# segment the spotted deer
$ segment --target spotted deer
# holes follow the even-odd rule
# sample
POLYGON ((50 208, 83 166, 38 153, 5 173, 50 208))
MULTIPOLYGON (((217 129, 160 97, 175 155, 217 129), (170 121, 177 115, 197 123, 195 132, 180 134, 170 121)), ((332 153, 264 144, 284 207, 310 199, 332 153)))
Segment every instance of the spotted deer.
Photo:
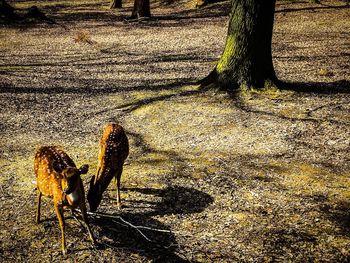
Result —
POLYGON ((42 146, 36 153, 34 163, 34 169, 37 181, 38 199, 36 218, 36 222, 40 224, 40 215, 41 199, 42 195, 46 196, 53 199, 54 206, 61 230, 62 240, 62 251, 65 256, 66 254, 65 228, 64 213, 63 208, 66 207, 73 209, 79 207, 82 214, 82 218, 86 226, 91 240, 94 244, 95 240, 89 225, 87 216, 84 192, 83 184, 80 175, 88 173, 88 165, 83 165, 78 169, 70 157, 60 148, 56 146, 42 146))
POLYGON ((96 175, 93 176, 90 182, 90 188, 87 197, 91 211, 96 211, 101 202, 103 193, 107 188, 113 178, 115 178, 117 182, 117 208, 121 210, 120 187, 120 181, 123 169, 123 164, 129 153, 129 148, 128 139, 122 127, 115 123, 110 123, 105 126, 99 145, 98 164, 96 175))

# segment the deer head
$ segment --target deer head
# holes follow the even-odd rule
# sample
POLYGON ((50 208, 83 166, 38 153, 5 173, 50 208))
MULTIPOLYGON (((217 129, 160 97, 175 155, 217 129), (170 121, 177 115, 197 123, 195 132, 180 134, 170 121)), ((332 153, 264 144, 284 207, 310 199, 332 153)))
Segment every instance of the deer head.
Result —
POLYGON ((82 165, 79 169, 75 167, 69 166, 65 167, 62 163, 58 162, 54 162, 52 166, 54 170, 62 175, 61 186, 63 190, 63 191, 66 195, 70 194, 76 189, 79 182, 80 176, 81 174, 85 174, 88 172, 89 166, 86 164, 82 165))

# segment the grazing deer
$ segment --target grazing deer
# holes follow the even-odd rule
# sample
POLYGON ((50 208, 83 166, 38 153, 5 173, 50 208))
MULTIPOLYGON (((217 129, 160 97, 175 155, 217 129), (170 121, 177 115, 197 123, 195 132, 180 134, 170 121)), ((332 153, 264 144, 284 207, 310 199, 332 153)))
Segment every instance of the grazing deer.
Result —
POLYGON ((104 129, 100 142, 97 171, 95 176, 93 176, 90 182, 90 188, 87 197, 91 211, 96 211, 102 199, 103 192, 106 190, 113 177, 117 180, 117 206, 119 210, 121 208, 120 191, 120 181, 124 162, 129 153, 129 148, 128 139, 122 127, 115 123, 109 123, 104 129))
POLYGON ((38 202, 36 218, 36 222, 40 224, 40 213, 41 199, 42 195, 49 197, 53 199, 55 211, 60 225, 62 237, 62 251, 64 255, 66 255, 65 228, 64 213, 63 208, 68 207, 72 209, 79 207, 82 214, 82 218, 85 223, 91 240, 95 243, 94 237, 88 223, 83 184, 80 175, 82 174, 86 174, 88 170, 88 165, 83 165, 78 169, 72 160, 63 150, 56 146, 42 146, 36 153, 34 163, 34 169, 37 180, 38 198, 38 202))

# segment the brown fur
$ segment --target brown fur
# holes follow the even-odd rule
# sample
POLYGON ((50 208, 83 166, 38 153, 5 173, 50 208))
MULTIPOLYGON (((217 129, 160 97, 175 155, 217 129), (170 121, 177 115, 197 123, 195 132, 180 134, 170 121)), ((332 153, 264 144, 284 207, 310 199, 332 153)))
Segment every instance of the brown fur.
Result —
POLYGON ((95 176, 93 176, 90 182, 90 188, 87 196, 91 211, 96 211, 102 199, 103 192, 105 191, 113 178, 116 178, 117 182, 117 205, 119 209, 121 208, 120 191, 120 181, 124 162, 129 153, 129 146, 127 137, 122 126, 114 123, 109 123, 104 129, 100 142, 100 145, 98 159, 98 168, 95 176))
POLYGON ((62 248, 63 254, 66 254, 66 246, 64 230, 65 230, 65 225, 63 209, 65 207, 74 208, 79 207, 82 213, 82 218, 85 223, 91 239, 94 244, 95 241, 89 225, 86 210, 84 190, 80 174, 87 172, 88 166, 82 166, 79 170, 71 159, 63 150, 56 146, 43 146, 36 152, 34 163, 34 169, 37 180, 38 198, 38 202, 36 218, 36 222, 40 223, 40 214, 41 196, 43 195, 53 199, 55 211, 60 225, 62 236, 62 248))

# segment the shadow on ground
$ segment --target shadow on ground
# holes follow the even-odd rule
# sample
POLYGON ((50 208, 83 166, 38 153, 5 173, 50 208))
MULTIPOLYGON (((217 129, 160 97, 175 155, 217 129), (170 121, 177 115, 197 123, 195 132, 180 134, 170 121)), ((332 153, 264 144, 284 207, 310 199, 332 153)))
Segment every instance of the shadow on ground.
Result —
POLYGON ((346 80, 339 80, 341 81, 329 82, 299 82, 289 83, 285 82, 280 84, 281 88, 281 90, 289 90, 299 92, 310 92, 318 94, 336 94, 341 93, 350 94, 350 81, 346 80))
POLYGON ((325 217, 336 224, 342 231, 342 233, 344 233, 348 236, 350 236, 350 202, 337 202, 336 205, 332 205, 332 201, 327 198, 326 196, 325 201, 321 202, 320 203, 320 209, 323 213, 325 217))
MULTIPOLYGON (((183 187, 168 187, 164 189, 140 188, 124 188, 123 190, 138 192, 143 194, 156 196, 162 198, 162 202, 155 203, 151 212, 131 214, 125 213, 115 215, 121 217, 134 225, 140 225, 149 227, 156 229, 168 230, 169 232, 163 232, 152 230, 141 230, 151 241, 146 240, 142 235, 132 228, 128 227, 118 220, 106 217, 94 220, 94 224, 100 226, 99 237, 107 237, 107 241, 103 241, 99 249, 112 248, 117 250, 125 250, 131 253, 137 253, 150 259, 154 262, 187 262, 175 253, 178 246, 175 236, 169 228, 153 218, 154 216, 173 215, 180 217, 192 213, 200 213, 209 205, 214 201, 210 195, 194 189, 183 187)), ((150 205, 147 201, 135 202, 138 203, 150 205)))

